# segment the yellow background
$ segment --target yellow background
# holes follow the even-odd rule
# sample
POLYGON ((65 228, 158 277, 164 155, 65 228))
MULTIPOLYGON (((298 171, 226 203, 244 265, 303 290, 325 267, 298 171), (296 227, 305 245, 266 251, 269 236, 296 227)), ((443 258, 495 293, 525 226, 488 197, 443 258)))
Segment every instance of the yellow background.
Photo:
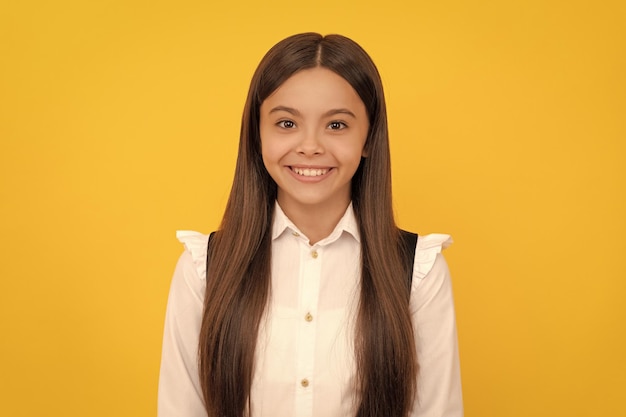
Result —
POLYGON ((173 235, 176 229, 213 230, 219 222, 232 178, 241 112, 251 74, 265 51, 284 36, 303 31, 346 34, 361 43, 378 64, 386 87, 391 128, 396 206, 400 225, 418 232, 450 232, 457 242, 446 253, 453 273, 467 417, 590 416, 626 416, 626 244, 626 8, 621 1, 546 1, 274 1, 1 1, 0 10, 0 416, 155 416, 162 325, 171 273, 182 248, 173 235))

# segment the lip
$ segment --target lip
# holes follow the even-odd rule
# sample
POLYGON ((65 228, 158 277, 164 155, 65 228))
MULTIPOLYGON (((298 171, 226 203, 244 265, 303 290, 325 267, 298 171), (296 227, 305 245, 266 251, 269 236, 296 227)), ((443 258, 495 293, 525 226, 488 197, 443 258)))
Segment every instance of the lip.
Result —
POLYGON ((308 183, 316 183, 322 181, 327 178, 334 171, 333 167, 324 166, 302 165, 290 165, 285 167, 288 171, 291 176, 297 180, 301 182, 308 183), (308 176, 299 174, 294 170, 309 171, 319 171, 321 170, 326 172, 320 175, 308 176))

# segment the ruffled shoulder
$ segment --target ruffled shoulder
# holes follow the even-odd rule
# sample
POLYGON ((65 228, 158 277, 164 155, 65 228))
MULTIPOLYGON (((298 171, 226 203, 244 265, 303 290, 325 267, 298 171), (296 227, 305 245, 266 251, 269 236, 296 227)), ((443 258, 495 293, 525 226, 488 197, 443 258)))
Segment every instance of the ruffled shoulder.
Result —
POLYGON ((198 273, 198 275, 203 281, 206 277, 206 261, 208 240, 209 236, 195 231, 177 231, 176 234, 177 239, 184 245, 186 250, 191 254, 194 265, 198 273))
POLYGON ((414 261, 414 278, 423 279, 430 272, 434 265, 438 254, 444 249, 451 245, 453 241, 449 235, 445 234, 431 234, 423 236, 419 235, 417 243, 414 261))

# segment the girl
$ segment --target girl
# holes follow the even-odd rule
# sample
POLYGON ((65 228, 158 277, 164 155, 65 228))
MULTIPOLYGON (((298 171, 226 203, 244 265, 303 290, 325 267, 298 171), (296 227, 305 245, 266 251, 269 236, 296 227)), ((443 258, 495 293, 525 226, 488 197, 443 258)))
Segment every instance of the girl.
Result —
POLYGON ((306 416, 455 417, 463 415, 455 321, 449 272, 440 251, 452 241, 447 235, 420 236, 415 245, 395 224, 392 209, 390 159, 385 102, 379 73, 366 52, 349 38, 309 33, 289 37, 273 47, 262 60, 253 77, 244 110, 234 182, 219 231, 211 237, 194 232, 178 232, 178 238, 186 247, 174 274, 167 309, 159 388, 159 416, 283 417, 306 416))

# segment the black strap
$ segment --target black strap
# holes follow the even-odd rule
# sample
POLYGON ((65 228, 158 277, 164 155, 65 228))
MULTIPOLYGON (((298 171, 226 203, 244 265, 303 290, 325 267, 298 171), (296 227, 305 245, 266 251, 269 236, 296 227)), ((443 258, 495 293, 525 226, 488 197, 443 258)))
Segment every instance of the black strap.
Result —
POLYGON ((211 240, 214 236, 216 232, 214 231, 210 233, 207 244, 207 249, 206 264, 205 277, 209 278, 208 277, 209 264, 210 254, 210 244, 211 240))
MULTIPOLYGON (((409 294, 412 283, 413 271, 413 267, 415 254, 418 235, 414 233, 403 230, 400 230, 403 246, 403 253, 405 257, 405 260, 408 273, 408 284, 409 294)), ((208 240, 207 247, 206 268, 206 272, 208 275, 209 257, 210 253, 209 249, 211 240, 216 233, 215 231, 210 233, 208 240)))
POLYGON ((414 265, 414 261, 418 236, 417 234, 403 230, 400 230, 403 246, 403 253, 405 257, 406 269, 408 272, 408 283, 409 295, 412 284, 412 281, 414 265))

